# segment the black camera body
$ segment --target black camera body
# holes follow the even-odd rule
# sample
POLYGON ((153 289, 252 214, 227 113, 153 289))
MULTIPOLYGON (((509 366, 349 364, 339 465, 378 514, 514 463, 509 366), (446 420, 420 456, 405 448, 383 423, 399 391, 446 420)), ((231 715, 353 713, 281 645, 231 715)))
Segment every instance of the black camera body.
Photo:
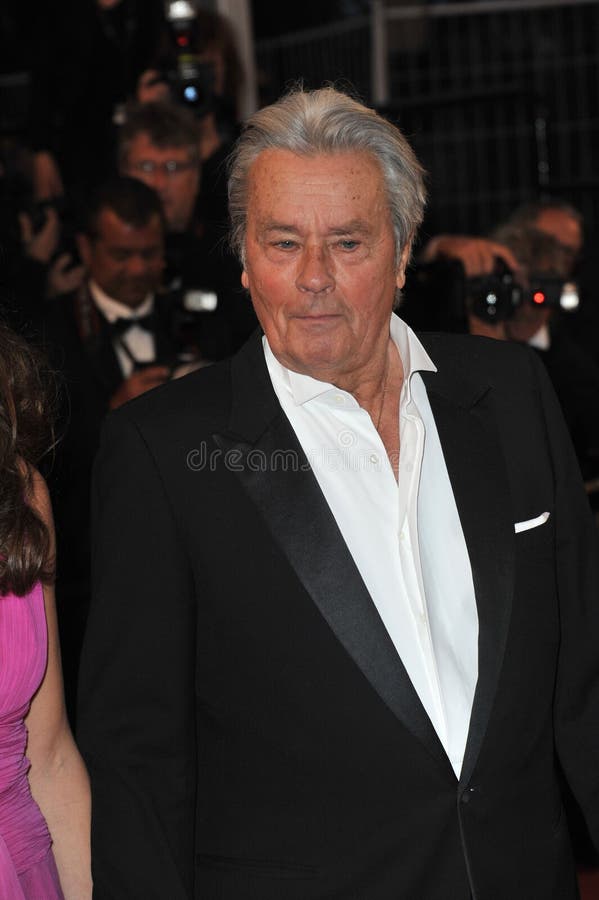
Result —
POLYGON ((438 330, 460 332, 468 332, 468 316, 472 315, 492 325, 510 319, 522 304, 529 303, 535 306, 574 311, 579 305, 577 285, 558 277, 543 273, 529 275, 525 286, 499 257, 491 274, 467 279, 462 263, 458 260, 446 258, 415 266, 408 274, 401 312, 412 327, 422 330, 438 330))
POLYGON ((65 201, 60 197, 52 199, 37 201, 30 198, 22 203, 19 211, 25 213, 29 218, 34 235, 39 233, 46 223, 49 209, 54 209, 58 216, 62 218, 66 215, 67 211, 65 201))
POLYGON ((566 281, 558 276, 545 273, 530 273, 525 286, 518 281, 513 273, 501 259, 496 258, 494 270, 490 275, 465 280, 466 302, 471 313, 482 319, 492 322, 503 321, 510 318, 521 304, 527 303, 538 308, 562 309, 570 312, 579 306, 577 285, 566 281))
POLYGON ((497 260, 494 271, 487 275, 468 279, 464 278, 463 287, 464 301, 467 311, 479 318, 494 323, 509 319, 524 299, 524 289, 516 280, 513 273, 501 260, 497 260))

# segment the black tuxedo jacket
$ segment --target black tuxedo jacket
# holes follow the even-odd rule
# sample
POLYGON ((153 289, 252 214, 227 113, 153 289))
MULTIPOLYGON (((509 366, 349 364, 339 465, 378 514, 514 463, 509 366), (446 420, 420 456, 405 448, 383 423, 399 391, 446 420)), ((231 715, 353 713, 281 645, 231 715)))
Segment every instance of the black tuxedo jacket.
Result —
MULTIPOLYGON (((124 380, 109 326, 97 309, 85 285, 82 301, 75 293, 62 296, 41 308, 34 322, 34 330, 46 349, 60 377, 62 384, 62 403, 58 442, 52 471, 49 478, 58 530, 59 550, 59 574, 61 582, 79 586, 89 578, 89 490, 93 460, 99 446, 101 426, 108 412, 111 399, 124 380), (87 327, 82 327, 82 319, 90 319, 87 327), (81 308, 89 311, 87 316, 82 315, 81 308)), ((176 347, 172 336, 172 298, 168 295, 156 295, 154 308, 155 324, 153 328, 157 361, 174 360, 176 347)))
POLYGON ((515 345, 459 336, 428 336, 424 343, 439 371, 425 377, 464 531, 473 572, 480 627, 478 680, 462 774, 459 783, 374 607, 302 451, 271 387, 257 336, 235 358, 141 397, 109 418, 95 478, 95 592, 82 664, 79 737, 92 777, 95 897, 227 900, 573 900, 577 893, 557 773, 561 767, 599 837, 599 615, 595 537, 575 461, 554 396, 535 354, 515 345), (547 523, 515 533, 515 525, 546 513, 547 523))
MULTIPOLYGON (((51 493, 57 534, 57 603, 66 699, 69 716, 74 719, 78 662, 89 604, 90 584, 90 485, 93 460, 99 446, 101 426, 109 410, 111 398, 123 381, 123 374, 115 351, 110 328, 97 309, 87 289, 83 286, 81 295, 73 293, 39 306, 31 327, 47 351, 59 376, 61 387, 60 421, 57 430, 59 439, 50 463, 50 471, 46 473, 51 493)), ((157 360, 175 359, 175 346, 172 337, 172 298, 166 294, 155 297, 153 330, 157 360)))

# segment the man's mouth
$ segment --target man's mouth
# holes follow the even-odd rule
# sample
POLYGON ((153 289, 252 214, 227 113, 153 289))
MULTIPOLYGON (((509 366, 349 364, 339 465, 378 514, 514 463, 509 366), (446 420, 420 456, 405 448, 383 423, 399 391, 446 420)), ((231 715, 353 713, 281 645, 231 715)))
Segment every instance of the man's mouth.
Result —
POLYGON ((310 323, 327 322, 335 320, 341 317, 339 313, 315 313, 302 313, 292 316, 292 317, 304 322, 310 323))

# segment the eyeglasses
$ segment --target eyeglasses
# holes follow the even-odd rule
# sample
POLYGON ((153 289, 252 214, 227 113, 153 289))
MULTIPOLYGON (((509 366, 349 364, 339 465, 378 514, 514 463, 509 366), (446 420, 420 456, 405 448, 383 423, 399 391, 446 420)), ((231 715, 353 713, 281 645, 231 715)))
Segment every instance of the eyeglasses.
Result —
POLYGON ((180 161, 171 159, 160 163, 152 160, 143 160, 131 166, 132 169, 140 173, 149 175, 154 174, 157 170, 161 170, 167 177, 175 176, 196 167, 194 163, 190 161, 180 161))

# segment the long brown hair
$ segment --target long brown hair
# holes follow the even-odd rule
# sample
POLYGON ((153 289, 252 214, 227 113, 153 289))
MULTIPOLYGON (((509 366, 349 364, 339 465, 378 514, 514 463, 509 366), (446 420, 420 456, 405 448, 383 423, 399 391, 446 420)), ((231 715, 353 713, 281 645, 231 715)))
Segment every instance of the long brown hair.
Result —
POLYGON ((49 369, 41 353, 33 346, 17 335, 0 320, 0 596, 12 593, 21 596, 27 593, 37 580, 48 581, 53 578, 53 562, 50 558, 50 541, 48 529, 29 502, 33 492, 33 472, 41 458, 53 444, 53 430, 52 423, 55 404, 55 391, 49 369))

